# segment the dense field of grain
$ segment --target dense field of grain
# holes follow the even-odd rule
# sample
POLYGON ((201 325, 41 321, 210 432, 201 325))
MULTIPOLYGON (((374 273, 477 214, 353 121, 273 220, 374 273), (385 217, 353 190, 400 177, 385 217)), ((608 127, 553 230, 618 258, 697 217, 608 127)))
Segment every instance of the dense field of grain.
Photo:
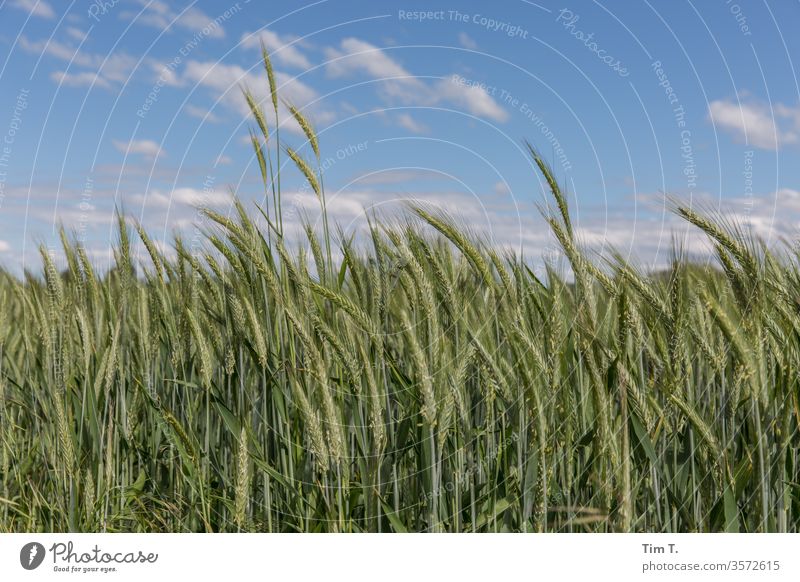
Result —
MULTIPOLYGON (((316 136, 299 111, 290 110, 307 135, 307 159, 279 143, 258 103, 246 92, 257 125, 252 139, 268 196, 259 208, 235 202, 230 217, 208 211, 203 253, 176 239, 176 257, 164 255, 143 231, 120 219, 115 268, 98 275, 82 247, 63 236, 67 269, 60 272, 44 248, 42 274, 19 279, 0 273, 0 531, 652 531, 798 531, 800 527, 800 460, 798 456, 800 353, 800 270, 797 253, 771 251, 732 226, 676 204, 674 211, 707 234, 716 255, 715 267, 691 265, 678 254, 668 271, 647 276, 623 260, 599 265, 587 258, 574 235, 565 198, 540 155, 531 150, 555 204, 542 210, 569 263, 569 280, 552 269, 538 278, 521 258, 500 253, 436 210, 410 206, 404 223, 374 223, 362 244, 334 236, 326 219, 319 237, 310 225, 303 246, 284 242, 277 166, 288 156, 311 184, 326 217, 324 192, 313 159, 320 157, 316 136)), ((280 108, 272 82, 272 108, 280 108)))

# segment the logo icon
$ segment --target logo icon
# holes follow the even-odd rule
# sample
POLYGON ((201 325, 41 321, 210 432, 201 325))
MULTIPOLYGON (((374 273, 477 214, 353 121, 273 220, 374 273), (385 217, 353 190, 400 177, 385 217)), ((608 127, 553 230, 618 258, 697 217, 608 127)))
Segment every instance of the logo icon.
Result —
POLYGON ((45 549, 43 545, 37 542, 30 542, 23 546, 20 552, 20 562, 23 568, 27 570, 33 570, 41 565, 45 557, 45 549))

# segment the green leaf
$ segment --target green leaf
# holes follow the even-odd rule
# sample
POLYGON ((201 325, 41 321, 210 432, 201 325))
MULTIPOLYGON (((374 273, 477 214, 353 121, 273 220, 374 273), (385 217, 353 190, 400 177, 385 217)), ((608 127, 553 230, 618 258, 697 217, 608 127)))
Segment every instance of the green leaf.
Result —
POLYGON ((656 452, 645 428, 635 414, 631 413, 629 417, 632 428, 638 442, 641 446, 650 462, 654 466, 658 466, 656 452))
POLYGON ((739 510, 735 500, 734 494, 729 484, 725 489, 723 496, 725 520, 725 531, 729 533, 738 533, 740 530, 739 515, 739 510))
POLYGON ((385 513, 391 524, 393 529, 396 533, 408 533, 407 529, 399 518, 397 514, 392 507, 387 504, 382 498, 380 501, 385 513))
MULTIPOLYGON (((490 508, 488 507, 479 517, 476 522, 476 531, 481 529, 487 525, 491 521, 497 518, 513 504, 507 498, 503 498, 496 501, 490 508)), ((487 504, 491 501, 489 500, 487 504)))
POLYGON ((232 412, 222 403, 214 400, 213 405, 222 418, 226 427, 237 440, 241 433, 241 424, 232 412))

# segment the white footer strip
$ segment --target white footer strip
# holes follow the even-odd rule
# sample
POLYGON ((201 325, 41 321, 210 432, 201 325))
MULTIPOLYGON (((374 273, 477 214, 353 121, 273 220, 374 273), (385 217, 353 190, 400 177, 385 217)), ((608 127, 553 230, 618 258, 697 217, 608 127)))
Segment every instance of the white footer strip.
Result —
POLYGON ((800 580, 800 535, 791 534, 406 534, 59 534, 0 534, 0 580, 107 580, 111 581, 204 580, 232 582, 240 580, 321 581, 325 582, 366 580, 417 582, 443 580, 462 582, 500 580, 646 580, 800 580))

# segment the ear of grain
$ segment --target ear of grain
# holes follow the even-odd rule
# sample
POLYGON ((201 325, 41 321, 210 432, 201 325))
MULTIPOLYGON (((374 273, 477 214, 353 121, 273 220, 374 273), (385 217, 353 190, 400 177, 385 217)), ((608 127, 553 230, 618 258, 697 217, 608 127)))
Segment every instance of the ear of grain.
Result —
POLYGON ((307 162, 295 150, 290 147, 286 147, 285 150, 287 154, 292 160, 304 176, 308 182, 318 199, 321 201, 322 197, 322 193, 320 185, 316 175, 307 162))
POLYGON ((276 116, 277 118, 278 106, 278 90, 270 57, 262 39, 261 45, 262 59, 268 80, 269 88, 272 101, 276 116))
POLYGON ((245 427, 242 427, 238 442, 237 465, 237 469, 235 491, 235 514, 234 519, 240 532, 246 525, 250 491, 250 458, 248 450, 248 435, 245 427))
POLYGON ((320 158, 320 154, 318 140, 316 133, 310 122, 308 120, 299 109, 290 103, 285 102, 287 108, 302 130, 312 148, 318 161, 320 158))

